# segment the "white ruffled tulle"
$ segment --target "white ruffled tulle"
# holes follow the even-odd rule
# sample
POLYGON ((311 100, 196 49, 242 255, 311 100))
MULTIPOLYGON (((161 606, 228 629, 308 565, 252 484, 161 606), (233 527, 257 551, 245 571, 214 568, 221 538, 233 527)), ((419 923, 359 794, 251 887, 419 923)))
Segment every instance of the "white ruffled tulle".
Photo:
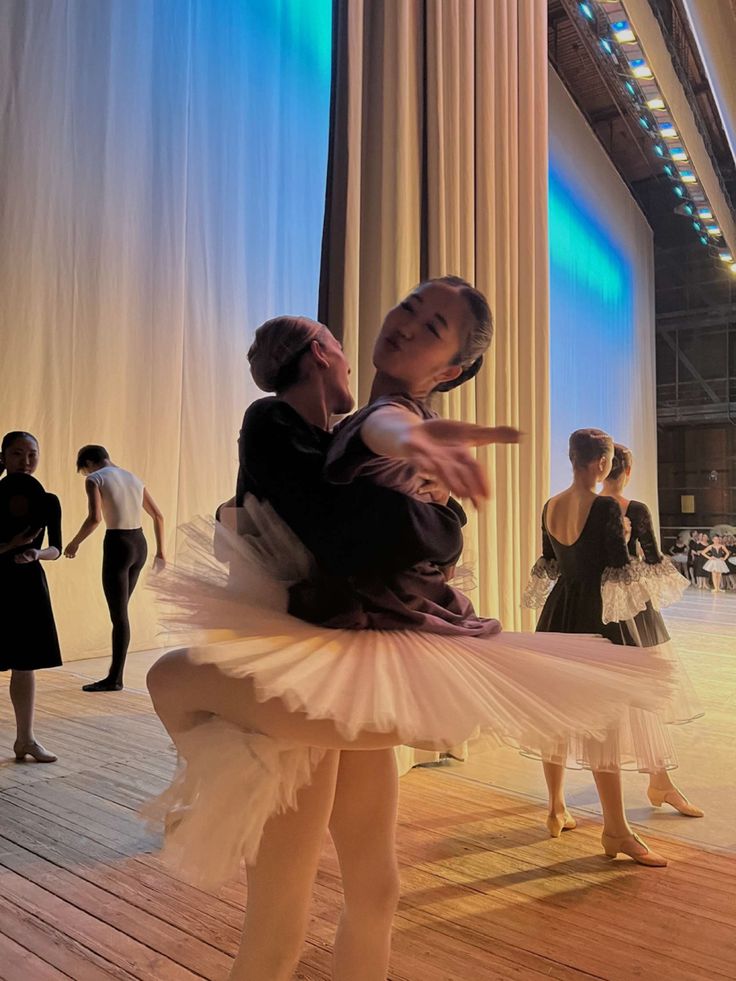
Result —
POLYGON ((164 793, 143 807, 140 813, 152 825, 163 824, 166 832, 160 857, 165 864, 183 873, 190 882, 204 888, 215 888, 238 875, 243 865, 255 861, 266 823, 273 816, 296 806, 297 792, 310 782, 313 769, 324 756, 324 750, 273 739, 262 734, 247 732, 221 719, 213 718, 177 737, 179 765, 172 783, 164 793))
POLYGON ((659 611, 680 601, 689 584, 673 565, 666 561, 651 564, 636 559, 626 566, 618 568, 610 567, 604 570, 601 587, 602 603, 602 618, 604 623, 616 622, 633 619, 646 609, 648 602, 659 611))
POLYGON ((526 587, 522 596, 522 606, 531 609, 539 609, 543 608, 548 597, 559 577, 559 568, 557 560, 540 557, 533 566, 526 587))
MULTIPOLYGON (((616 771, 623 761, 645 769, 660 769, 672 755, 645 718, 660 720, 672 714, 678 690, 677 666, 664 648, 637 649, 583 635, 503 633, 484 638, 401 631, 355 631, 320 628, 286 614, 287 584, 308 574, 313 564, 310 555, 268 506, 250 499, 245 510, 225 515, 222 526, 200 520, 183 529, 189 559, 148 581, 168 606, 168 624, 198 637, 187 656, 195 663, 214 663, 227 677, 249 679, 259 700, 280 699, 288 709, 304 712, 309 718, 332 720, 343 737, 353 741, 364 731, 391 733, 396 743, 445 750, 479 734, 531 755, 567 765, 616 771)), ((316 758, 307 750, 215 721, 197 727, 182 747, 184 767, 165 794, 147 810, 163 818, 169 830, 165 855, 189 878, 221 881, 255 856, 266 819, 294 801, 297 790, 307 783, 316 758)))
POLYGON ((704 570, 708 572, 719 572, 723 574, 728 574, 730 571, 725 560, 717 558, 710 558, 703 566, 704 570))

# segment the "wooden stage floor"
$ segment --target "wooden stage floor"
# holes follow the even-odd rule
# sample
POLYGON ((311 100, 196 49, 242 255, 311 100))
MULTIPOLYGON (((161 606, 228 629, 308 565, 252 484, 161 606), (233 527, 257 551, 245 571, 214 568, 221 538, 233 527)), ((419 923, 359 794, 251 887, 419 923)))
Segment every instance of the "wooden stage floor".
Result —
MULTIPOLYGON (((579 830, 554 841, 546 837, 543 808, 538 802, 458 777, 462 769, 417 769, 402 779, 399 842, 403 895, 397 919, 390 978, 399 981, 490 981, 513 979, 703 979, 736 978, 736 857, 680 839, 647 834, 672 860, 669 869, 648 871, 626 860, 609 861, 600 853, 598 819, 584 815, 579 830)), ((245 896, 243 886, 228 887, 215 897, 192 888, 166 874, 155 858, 156 841, 135 817, 138 804, 162 787, 173 766, 173 753, 145 695, 134 691, 91 696, 79 691, 79 678, 66 670, 39 673, 38 732, 61 759, 51 766, 0 760, 0 978, 10 981, 129 979, 160 981, 226 978, 238 941, 245 896)), ((330 947, 340 901, 340 887, 334 854, 326 844, 317 885, 308 942, 297 978, 329 979, 330 947)), ((13 741, 6 690, 6 710, 0 736, 8 754, 13 741)))

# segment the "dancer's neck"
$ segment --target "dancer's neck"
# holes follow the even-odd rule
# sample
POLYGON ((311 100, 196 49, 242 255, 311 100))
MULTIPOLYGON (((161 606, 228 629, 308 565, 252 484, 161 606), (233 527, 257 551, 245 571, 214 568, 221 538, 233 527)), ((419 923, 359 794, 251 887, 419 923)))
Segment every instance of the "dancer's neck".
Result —
POLYGON ((589 493, 596 494, 596 490, 598 482, 595 474, 591 474, 587 469, 580 469, 574 471, 572 484, 570 489, 575 492, 580 493, 589 493))
POLYGON ((306 422, 315 427, 326 430, 330 429, 330 421, 333 413, 325 392, 321 390, 316 390, 312 384, 308 389, 298 384, 293 386, 285 393, 279 396, 281 400, 290 405, 306 422))
POLYGON ((381 372, 377 372, 373 381, 370 394, 369 401, 372 402, 383 396, 389 395, 402 394, 420 401, 426 399, 432 392, 428 389, 425 391, 408 391, 408 387, 406 383, 387 374, 381 372))

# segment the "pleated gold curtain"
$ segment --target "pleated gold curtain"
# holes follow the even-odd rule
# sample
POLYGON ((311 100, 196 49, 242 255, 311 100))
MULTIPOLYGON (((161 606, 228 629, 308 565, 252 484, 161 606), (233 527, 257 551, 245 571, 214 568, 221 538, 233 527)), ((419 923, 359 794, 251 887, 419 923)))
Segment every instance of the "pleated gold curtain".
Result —
POLYGON ((507 629, 532 626, 531 616, 519 606, 523 583, 539 547, 539 519, 549 480, 547 172, 547 33, 545 0, 336 0, 330 159, 320 295, 320 318, 341 336, 353 368, 361 404, 368 396, 372 375, 371 351, 384 312, 421 279, 450 273, 464 276, 488 295, 497 328, 490 356, 477 379, 445 397, 444 414, 474 422, 517 425, 526 435, 523 447, 480 450, 492 480, 493 498, 470 521, 466 536, 466 558, 473 562, 478 582, 476 601, 481 613, 499 616, 507 629))

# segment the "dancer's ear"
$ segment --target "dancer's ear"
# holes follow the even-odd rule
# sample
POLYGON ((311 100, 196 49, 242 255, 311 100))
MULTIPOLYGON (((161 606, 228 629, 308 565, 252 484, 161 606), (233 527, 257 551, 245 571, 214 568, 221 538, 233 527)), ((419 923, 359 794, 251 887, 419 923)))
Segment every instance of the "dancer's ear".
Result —
POLYGON ((311 342, 310 350, 314 358, 318 368, 324 370, 330 368, 330 363, 326 355, 325 349, 323 347, 317 339, 316 339, 311 342))

